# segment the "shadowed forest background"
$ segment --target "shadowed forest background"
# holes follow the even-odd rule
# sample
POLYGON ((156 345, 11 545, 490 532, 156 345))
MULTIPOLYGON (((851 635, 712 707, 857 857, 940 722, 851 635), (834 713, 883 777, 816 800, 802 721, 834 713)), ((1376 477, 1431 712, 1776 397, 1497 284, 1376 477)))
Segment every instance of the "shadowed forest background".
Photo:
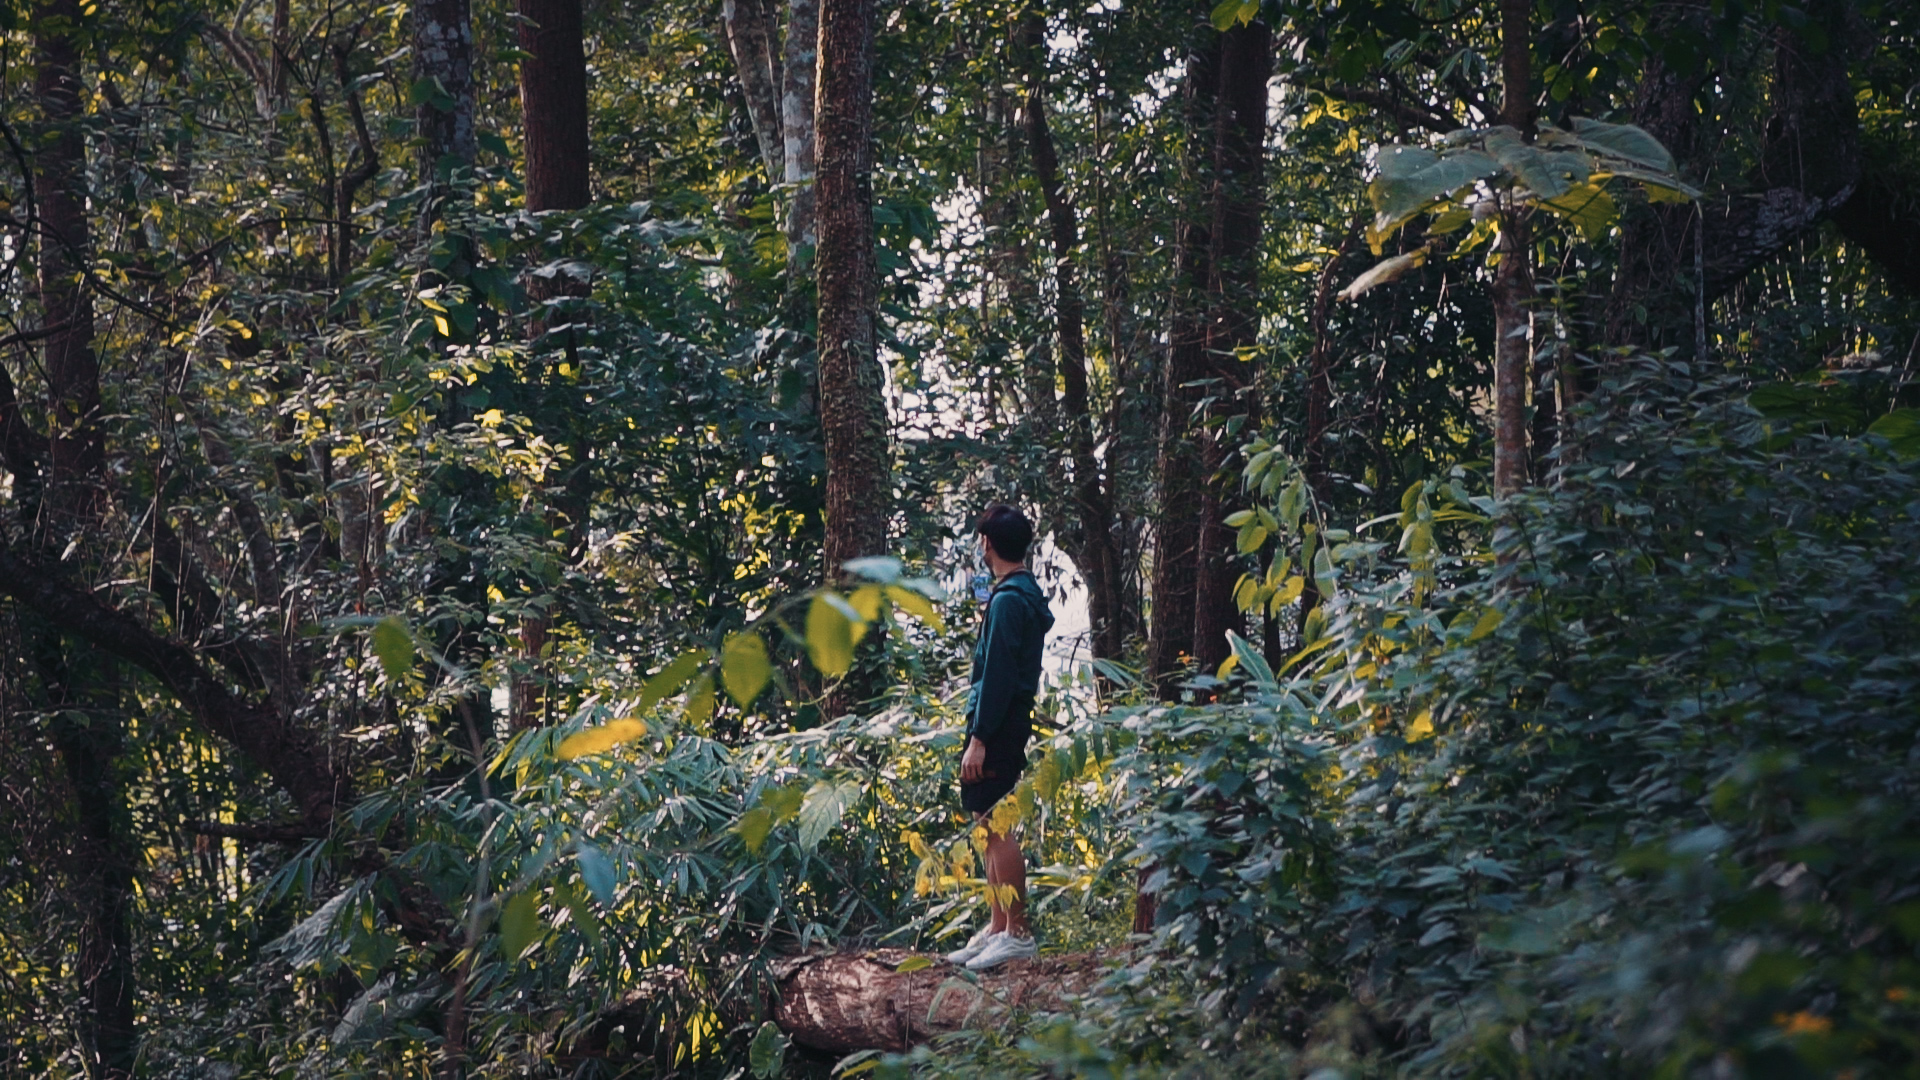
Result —
POLYGON ((562 0, 0 0, 0 1071, 17 1076, 1238 1076, 1899 1077, 1920 1070, 1920 388, 1920 8, 1909 0, 1091 3, 562 0), (1085 616, 1044 686, 1028 777, 1006 805, 1025 833, 1042 952, 1020 993, 927 961, 978 925, 984 882, 955 794, 974 600, 971 520, 993 500, 1026 508, 1046 539, 1041 579, 1085 616), (839 995, 881 1020, 821 1022, 807 995, 839 995))

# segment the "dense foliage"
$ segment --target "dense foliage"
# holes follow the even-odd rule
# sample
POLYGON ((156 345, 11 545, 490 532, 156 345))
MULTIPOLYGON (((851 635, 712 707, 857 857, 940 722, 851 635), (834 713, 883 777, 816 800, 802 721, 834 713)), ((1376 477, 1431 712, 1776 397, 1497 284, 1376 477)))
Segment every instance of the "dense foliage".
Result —
POLYGON ((1920 854, 1915 848, 1920 281, 1917 11, 1905 0, 1780 3, 1120 2, 1072 8, 783 0, 680 6, 442 0, 7 0, 0 17, 0 1073, 40 1076, 1438 1075, 1898 1076, 1920 1061, 1920 854), (1025 839, 1042 948, 1106 972, 1068 1011, 831 1060, 768 1023, 783 959, 817 950, 950 949, 984 914, 977 834, 953 807, 975 599, 969 520, 1002 498, 1032 511, 1044 536, 1034 563, 1060 614, 1028 777, 997 814, 1025 839), (819 286, 849 244, 810 233, 817 167, 839 170, 835 222, 871 217, 872 303, 852 312, 819 286), (873 21, 871 102, 804 85, 818 41, 789 31, 826 5, 839 27, 873 21), (858 502, 885 537, 842 566, 846 456, 827 453, 847 399, 887 421, 858 502), (819 114, 870 105, 869 151, 796 165, 819 114), (570 18, 586 115, 539 106, 570 18), (821 356, 857 344, 871 380, 843 379, 821 356), (536 148, 584 125, 585 151, 536 163, 536 148))

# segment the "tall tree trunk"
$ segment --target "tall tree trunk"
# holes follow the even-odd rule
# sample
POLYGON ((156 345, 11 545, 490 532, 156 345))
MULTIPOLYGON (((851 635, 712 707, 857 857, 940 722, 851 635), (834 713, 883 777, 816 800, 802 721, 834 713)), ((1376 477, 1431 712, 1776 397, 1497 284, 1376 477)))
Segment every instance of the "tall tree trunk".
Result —
MULTIPOLYGON (((1246 396, 1251 384, 1251 366, 1238 351, 1255 344, 1258 329, 1259 251, 1265 191, 1264 160, 1268 83, 1272 70, 1272 33, 1263 21, 1231 27, 1223 36, 1215 119, 1206 354, 1216 402, 1210 411, 1219 420, 1242 410, 1257 416, 1258 404, 1246 396)), ((1229 650, 1226 633, 1244 626, 1232 594, 1240 570, 1233 557, 1234 533, 1221 519, 1235 506, 1238 490, 1237 477, 1219 475, 1231 451, 1222 427, 1212 425, 1201 437, 1202 473, 1194 610, 1194 656, 1202 671, 1211 671, 1225 659, 1229 650)))
MULTIPOLYGON (((1499 497, 1513 494, 1529 481, 1528 453, 1527 396, 1532 349, 1529 306, 1533 299, 1530 232, 1522 209, 1510 208, 1503 213, 1501 223, 1501 261, 1491 287, 1496 326, 1494 369, 1495 425, 1494 491, 1499 497)), ((1501 0, 1503 103, 1502 122, 1519 130, 1530 142, 1533 133, 1531 89, 1531 34, 1532 0, 1501 0)))
MULTIPOLYGON (((529 211, 581 209, 590 203, 590 160, 582 0, 519 0, 521 48, 532 55, 522 59, 519 79, 527 163, 526 198, 529 211)), ((541 675, 536 671, 514 676, 510 689, 509 723, 517 730, 540 724, 544 711, 541 675)), ((543 614, 523 617, 520 629, 520 655, 530 669, 539 668, 551 618, 543 614)), ((585 293, 585 284, 566 277, 530 279, 529 294, 538 301, 585 293)), ((533 318, 529 333, 537 339, 545 334, 547 321, 543 313, 533 318)), ((570 515, 577 523, 584 510, 576 509, 570 515)), ((467 710, 485 712, 469 701, 467 710)))
POLYGON ((432 94, 416 108, 416 134, 420 142, 418 172, 423 181, 433 182, 444 164, 452 168, 471 167, 476 157, 477 148, 474 116, 473 35, 469 0, 415 0, 412 15, 413 79, 430 81, 443 94, 432 94))
POLYGON ((1220 63, 1220 37, 1205 29, 1200 40, 1189 49, 1184 77, 1185 193, 1177 221, 1167 349, 1160 389, 1160 430, 1155 472, 1160 496, 1160 517, 1156 523, 1151 591, 1148 673, 1163 697, 1171 699, 1177 695, 1176 675, 1193 646, 1197 524, 1201 511, 1201 462, 1190 433, 1192 414, 1201 392, 1190 384, 1205 377, 1206 303, 1211 248, 1208 217, 1194 206, 1207 190, 1214 102, 1220 63))
POLYGON ((1061 402, 1074 474, 1074 501, 1078 525, 1077 563, 1087 586, 1093 655, 1100 659, 1118 659, 1124 648, 1123 625, 1119 615, 1119 580, 1111 501, 1096 451, 1096 434, 1090 399, 1085 332, 1085 307, 1076 262, 1080 239, 1077 211, 1065 192, 1057 153, 1045 111, 1045 22, 1040 16, 1029 16, 1024 30, 1029 68, 1025 118, 1029 147, 1049 222, 1055 275, 1055 316, 1059 363, 1064 391, 1061 402))
POLYGON ((99 426, 101 407, 98 364, 92 347, 93 315, 88 281, 91 247, 84 137, 82 130, 85 91, 75 35, 82 19, 78 0, 53 0, 34 10, 35 90, 47 127, 33 165, 40 229, 37 282, 44 326, 55 329, 45 338, 44 356, 50 425, 47 503, 58 531, 93 520, 106 507, 104 442, 99 426))
POLYGON ((817 129, 818 252, 819 404, 827 467, 825 570, 828 581, 839 581, 846 560, 885 553, 891 485, 883 374, 876 354, 877 272, 872 206, 873 0, 821 0, 817 129))
POLYGON ((804 292, 797 287, 806 253, 818 243, 815 188, 817 140, 816 119, 820 37, 820 0, 789 0, 781 70, 780 112, 785 183, 791 188, 787 222, 789 292, 804 292))
POLYGON ((781 121, 777 73, 773 59, 771 14, 764 0, 722 0, 722 18, 727 40, 769 184, 778 185, 785 181, 785 149, 781 121))
POLYGON ((527 54, 520 62, 519 89, 523 115, 526 164, 525 190, 528 210, 578 209, 589 204, 589 133, 582 0, 518 0, 520 48, 527 54))

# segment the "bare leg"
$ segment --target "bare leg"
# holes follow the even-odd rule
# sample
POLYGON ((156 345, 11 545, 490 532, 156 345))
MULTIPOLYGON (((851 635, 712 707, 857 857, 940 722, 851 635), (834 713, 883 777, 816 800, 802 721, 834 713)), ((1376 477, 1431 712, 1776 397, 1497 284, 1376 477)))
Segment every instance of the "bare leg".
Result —
POLYGON ((986 815, 977 815, 977 824, 989 829, 986 854, 984 858, 986 878, 990 886, 992 917, 990 927, 993 932, 1011 931, 1016 937, 1030 937, 1031 933, 1026 914, 1026 881, 1024 856, 1018 842, 1010 836, 994 834, 989 827, 986 815), (1012 885, 1014 898, 1011 904, 1003 904, 1000 894, 1002 885, 1012 885))

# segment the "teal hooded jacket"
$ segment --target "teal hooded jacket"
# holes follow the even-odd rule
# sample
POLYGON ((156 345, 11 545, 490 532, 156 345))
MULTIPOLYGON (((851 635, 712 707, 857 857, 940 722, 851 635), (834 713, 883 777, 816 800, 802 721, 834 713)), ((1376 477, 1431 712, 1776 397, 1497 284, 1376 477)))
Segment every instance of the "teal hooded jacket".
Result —
POLYGON ((972 656, 972 687, 967 706, 967 735, 987 741, 1012 717, 1031 708, 1037 693, 1041 673, 1044 637, 1055 622, 1046 597, 1031 573, 1023 569, 1009 574, 996 584, 989 600, 987 617, 972 656))

